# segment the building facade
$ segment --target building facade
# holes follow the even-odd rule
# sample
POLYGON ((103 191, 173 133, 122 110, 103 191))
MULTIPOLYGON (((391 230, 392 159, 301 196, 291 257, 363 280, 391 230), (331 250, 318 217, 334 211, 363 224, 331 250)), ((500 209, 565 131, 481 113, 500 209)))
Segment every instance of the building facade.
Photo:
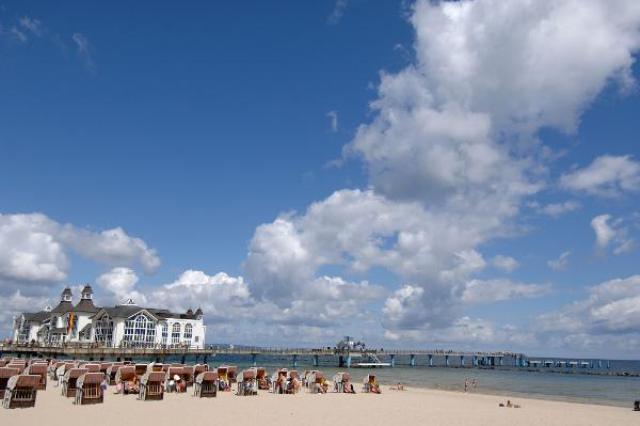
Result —
POLYGON ((93 302, 92 288, 88 285, 83 288, 80 301, 74 305, 71 289, 65 287, 58 305, 52 309, 48 307, 42 311, 34 313, 23 313, 15 317, 13 339, 17 344, 35 344, 47 346, 55 346, 73 344, 89 344, 101 347, 186 347, 198 349, 204 348, 206 329, 200 307, 195 312, 190 309, 183 313, 175 313, 165 309, 139 307, 132 299, 113 307, 96 307, 93 302))

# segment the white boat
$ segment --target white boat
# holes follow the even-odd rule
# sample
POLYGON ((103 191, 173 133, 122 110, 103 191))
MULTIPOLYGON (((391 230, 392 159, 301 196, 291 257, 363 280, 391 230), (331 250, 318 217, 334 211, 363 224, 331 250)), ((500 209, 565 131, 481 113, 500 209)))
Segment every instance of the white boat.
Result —
POLYGON ((391 365, 390 363, 380 362, 366 362, 364 363, 356 363, 352 364, 351 368, 377 368, 390 367, 391 365))

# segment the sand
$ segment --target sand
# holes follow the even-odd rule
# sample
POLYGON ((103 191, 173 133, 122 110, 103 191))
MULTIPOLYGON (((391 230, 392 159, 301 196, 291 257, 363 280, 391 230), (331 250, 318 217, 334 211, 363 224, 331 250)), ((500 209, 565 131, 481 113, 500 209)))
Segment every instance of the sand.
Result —
POLYGON ((191 388, 187 394, 166 394, 163 401, 138 401, 134 395, 114 395, 110 387, 103 404, 88 406, 75 406, 72 399, 60 396, 60 389, 50 382, 46 391, 39 391, 36 408, 7 410, 0 408, 0 425, 85 426, 118 425, 158 426, 167 425, 227 425, 231 426, 342 425, 346 426, 371 425, 596 425, 640 425, 640 413, 625 408, 521 398, 510 398, 512 402, 520 404, 522 408, 500 408, 497 403, 506 401, 506 397, 422 389, 411 389, 401 392, 383 389, 383 394, 332 394, 316 395, 305 393, 294 395, 274 395, 262 390, 259 396, 240 397, 229 392, 219 393, 218 398, 198 399, 191 396, 191 388))

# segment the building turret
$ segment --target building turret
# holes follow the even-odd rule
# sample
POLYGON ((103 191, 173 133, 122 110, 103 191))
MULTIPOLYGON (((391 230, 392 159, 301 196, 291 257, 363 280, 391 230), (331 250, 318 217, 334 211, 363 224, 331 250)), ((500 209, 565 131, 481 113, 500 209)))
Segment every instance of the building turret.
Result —
POLYGON ((92 299, 93 293, 91 286, 87 284, 82 290, 81 295, 81 299, 74 309, 75 312, 91 313, 95 313, 99 310, 94 304, 92 299))
POLYGON ((61 302, 71 302, 72 300, 72 293, 70 288, 68 287, 66 287, 63 291, 61 295, 61 302))
POLYGON ((201 308, 200 307, 194 312, 195 319, 202 319, 203 315, 203 312, 201 308))
POLYGON ((81 295, 81 300, 91 300, 92 298, 93 292, 91 286, 87 284, 83 289, 81 295))
POLYGON ((61 294, 61 299, 59 303, 51 312, 57 314, 62 314, 73 311, 72 298, 72 293, 70 288, 66 287, 61 294))

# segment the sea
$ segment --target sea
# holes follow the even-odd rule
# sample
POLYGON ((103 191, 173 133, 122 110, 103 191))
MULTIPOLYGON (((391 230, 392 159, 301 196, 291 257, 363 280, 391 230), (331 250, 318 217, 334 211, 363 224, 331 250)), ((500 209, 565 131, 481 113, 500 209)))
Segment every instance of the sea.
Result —
MULTIPOLYGON (((476 385, 468 389, 472 392, 500 395, 513 398, 522 397, 627 407, 632 407, 635 400, 640 400, 640 361, 603 360, 601 369, 597 367, 598 363, 594 360, 595 368, 563 367, 517 367, 511 366, 477 367, 453 365, 448 367, 441 363, 436 363, 433 367, 417 360, 416 365, 412 367, 407 360, 397 359, 395 367, 387 367, 371 369, 359 368, 337 368, 334 358, 320 359, 320 366, 314 367, 312 357, 299 357, 296 366, 292 366, 292 358, 281 356, 259 356, 256 361, 258 366, 267 368, 269 374, 279 368, 296 369, 301 372, 314 369, 321 370, 329 380, 338 371, 349 371, 358 391, 361 382, 368 373, 375 374, 384 388, 400 383, 408 387, 424 388, 463 392, 465 380, 474 381, 476 385)), ((223 364, 237 365, 239 370, 253 366, 251 357, 239 355, 216 355, 215 359, 209 359, 210 369, 223 364)), ((180 359, 171 360, 166 358, 165 362, 180 362, 180 359)), ((553 358, 559 362, 564 359, 553 358)))

